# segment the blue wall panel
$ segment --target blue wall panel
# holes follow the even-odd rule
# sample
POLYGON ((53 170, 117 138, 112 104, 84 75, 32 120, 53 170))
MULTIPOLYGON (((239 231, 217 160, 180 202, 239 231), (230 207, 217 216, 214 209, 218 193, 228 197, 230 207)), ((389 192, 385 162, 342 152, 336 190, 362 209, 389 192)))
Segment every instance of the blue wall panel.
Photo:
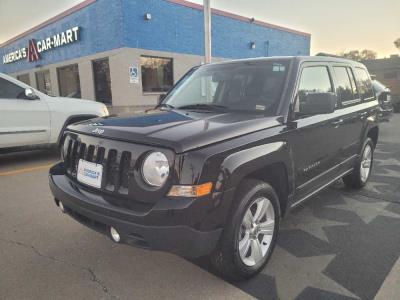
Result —
MULTIPOLYGON (((92 4, 11 44, 0 49, 1 59, 4 54, 28 45, 28 40, 33 38, 39 40, 58 33, 75 26, 81 26, 81 42, 72 44, 41 53, 42 59, 34 63, 28 63, 25 59, 20 61, 4 65, 0 61, 0 72, 11 73, 32 68, 37 65, 45 65, 122 47, 128 47, 199 55, 203 55, 204 49, 203 30, 203 14, 201 10, 187 7, 162 0, 98 0, 92 4), (148 21, 143 17, 147 13, 151 13, 152 19, 148 21)), ((212 48, 213 56, 229 58, 240 58, 282 55, 309 55, 311 37, 241 21, 220 15, 212 15, 212 48), (256 49, 250 49, 250 42, 255 42, 256 49)))
MULTIPOLYGON (((203 13, 199 10, 182 6, 165 1, 155 0, 139 1, 123 0, 124 28, 125 44, 129 47, 203 55, 204 44, 203 13), (153 19, 147 22, 144 18, 145 13, 151 13, 153 19)), ((245 22, 219 15, 212 15, 212 50, 214 57, 239 58, 256 57, 270 55, 309 55, 310 43, 310 37, 285 31, 245 22), (250 49, 250 42, 256 42, 256 49, 250 49), (269 43, 269 52, 266 48, 269 43)))

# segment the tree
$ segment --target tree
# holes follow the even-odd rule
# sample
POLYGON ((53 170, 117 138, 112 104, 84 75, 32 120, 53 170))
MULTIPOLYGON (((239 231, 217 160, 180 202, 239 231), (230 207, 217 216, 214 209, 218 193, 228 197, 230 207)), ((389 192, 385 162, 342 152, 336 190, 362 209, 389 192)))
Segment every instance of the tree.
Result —
POLYGON ((377 58, 377 52, 370 50, 364 49, 366 50, 361 51, 361 59, 364 60, 373 60, 377 58))
POLYGON ((344 52, 339 55, 341 56, 352 60, 359 61, 368 60, 372 60, 377 58, 377 53, 374 51, 365 49, 365 50, 360 51, 358 50, 353 50, 348 52, 344 52))
POLYGON ((348 52, 343 52, 339 55, 341 56, 352 60, 359 61, 361 60, 360 55, 360 51, 358 50, 353 50, 348 52))
POLYGON ((394 42, 394 43, 396 47, 400 50, 400 38, 398 39, 394 42))

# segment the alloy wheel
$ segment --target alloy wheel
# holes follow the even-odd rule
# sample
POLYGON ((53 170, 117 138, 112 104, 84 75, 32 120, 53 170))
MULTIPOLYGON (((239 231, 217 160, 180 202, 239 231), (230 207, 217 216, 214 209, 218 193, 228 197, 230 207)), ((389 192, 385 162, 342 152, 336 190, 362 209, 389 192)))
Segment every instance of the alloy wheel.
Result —
POLYGON ((372 163, 372 149, 371 145, 367 144, 364 149, 364 151, 362 157, 360 169, 361 181, 364 183, 368 180, 371 169, 372 163))
POLYGON ((239 232, 239 238, 238 247, 240 258, 245 265, 250 267, 256 265, 265 258, 271 245, 275 227, 275 215, 274 208, 270 200, 264 197, 260 197, 253 201, 247 210, 243 218, 239 232))

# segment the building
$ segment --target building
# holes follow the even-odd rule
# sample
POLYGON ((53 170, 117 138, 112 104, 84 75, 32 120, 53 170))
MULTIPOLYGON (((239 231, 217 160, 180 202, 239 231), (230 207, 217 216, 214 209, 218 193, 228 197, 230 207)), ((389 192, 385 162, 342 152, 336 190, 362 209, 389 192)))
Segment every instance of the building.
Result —
POLYGON ((372 60, 368 60, 363 62, 367 67, 371 75, 375 75, 377 80, 381 82, 386 86, 390 88, 394 102, 400 102, 400 55, 393 55, 389 58, 378 59, 372 60))
MULTIPOLYGON (((1 57, 0 72, 7 73, 48 94, 89 99, 103 102, 111 106, 114 111, 120 111, 155 105, 160 93, 164 93, 191 67, 202 63, 204 50, 204 35, 202 6, 181 0, 86 0, 78 5, 23 33, 2 44, 0 48, 1 57)), ((284 55, 310 55, 310 34, 244 17, 219 10, 212 10, 212 52, 214 61, 226 59, 284 55)))

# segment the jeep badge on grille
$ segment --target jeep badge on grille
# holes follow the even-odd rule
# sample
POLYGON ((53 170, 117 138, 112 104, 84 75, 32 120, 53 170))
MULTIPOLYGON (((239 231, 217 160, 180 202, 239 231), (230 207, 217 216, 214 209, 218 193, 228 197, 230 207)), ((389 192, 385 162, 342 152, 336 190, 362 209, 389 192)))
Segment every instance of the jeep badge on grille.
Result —
POLYGON ((104 133, 104 129, 94 128, 96 129, 92 130, 92 133, 101 135, 102 134, 104 133))

